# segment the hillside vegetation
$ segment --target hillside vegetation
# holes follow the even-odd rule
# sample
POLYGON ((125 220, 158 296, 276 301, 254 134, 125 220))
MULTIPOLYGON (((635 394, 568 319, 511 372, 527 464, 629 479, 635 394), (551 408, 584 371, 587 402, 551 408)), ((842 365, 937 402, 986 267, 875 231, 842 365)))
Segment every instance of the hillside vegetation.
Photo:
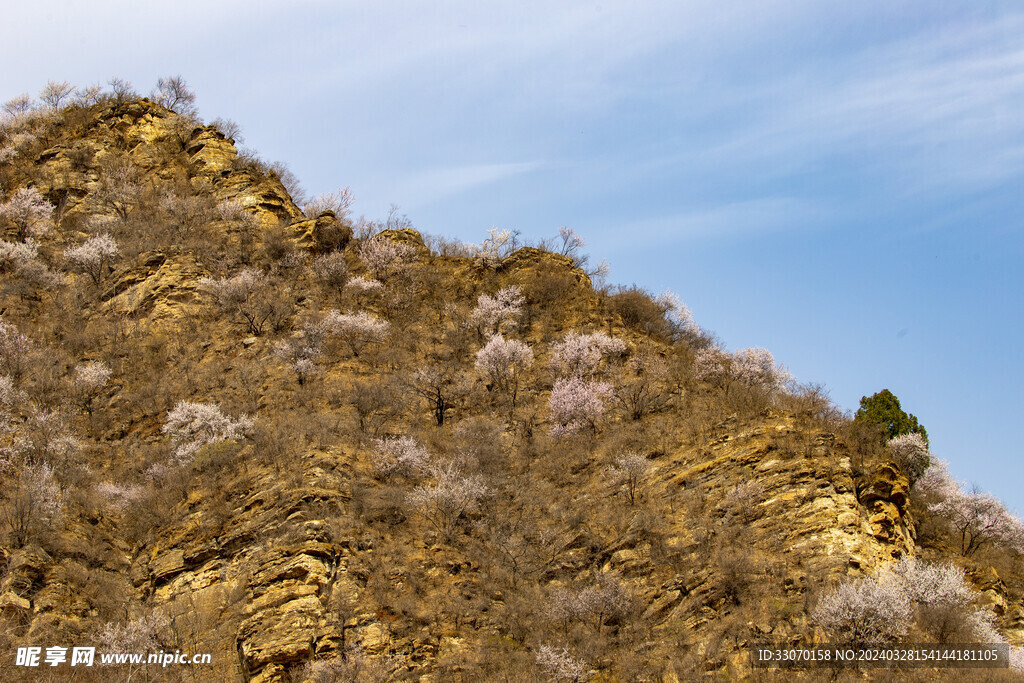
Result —
MULTIPOLYGON (((843 415, 818 387, 798 385, 763 348, 727 353, 672 294, 594 285, 581 240, 570 229, 542 244, 521 244, 518 235, 494 230, 477 246, 420 234, 396 209, 383 221, 352 217, 348 190, 307 199, 288 170, 236 148, 237 126, 225 121, 204 126, 182 81, 168 78, 149 99, 117 80, 109 92, 50 83, 37 103, 26 97, 10 101, 0 131, 0 654, 14 677, 72 679, 70 667, 14 667, 17 647, 95 645, 98 651, 211 653, 207 666, 125 665, 74 669, 74 680, 465 681, 775 679, 775 673, 751 668, 754 643, 875 642, 1024 642, 1024 536, 1019 522, 991 497, 963 490, 930 453, 923 428, 889 433, 880 420, 843 415)), ((917 669, 874 676, 896 680, 960 675, 917 669)), ((972 679, 1013 680, 1013 670, 961 671, 972 679)))

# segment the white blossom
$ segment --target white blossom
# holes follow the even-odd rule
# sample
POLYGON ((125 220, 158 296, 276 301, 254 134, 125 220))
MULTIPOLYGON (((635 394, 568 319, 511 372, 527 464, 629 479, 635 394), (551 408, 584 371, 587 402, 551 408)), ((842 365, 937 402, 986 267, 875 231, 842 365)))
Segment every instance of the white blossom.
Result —
POLYGON ((375 447, 370 457, 372 467, 375 475, 381 478, 385 478, 394 474, 405 476, 418 476, 425 471, 429 463, 429 455, 425 448, 416 442, 413 438, 405 436, 380 439, 375 442, 375 447))
POLYGON ((699 333, 700 329, 695 322, 691 311, 681 300, 678 295, 669 290, 665 290, 655 298, 655 302, 665 309, 665 318, 678 333, 699 333))
POLYGON ((920 433, 908 433, 896 437, 890 440, 887 445, 890 456, 908 478, 913 486, 924 472, 928 469, 931 463, 931 456, 928 449, 928 444, 920 433))
POLYGON ((515 323, 521 315, 525 299, 517 286, 510 286, 501 289, 493 296, 482 294, 478 297, 477 305, 470 316, 470 321, 477 326, 481 332, 493 332, 500 331, 504 325, 509 325, 515 323))
POLYGON ((450 537, 461 519, 462 515, 476 510, 480 500, 489 492, 481 477, 464 475, 453 462, 431 467, 430 471, 435 483, 431 485, 419 485, 409 496, 408 501, 439 531, 450 537))
POLYGON ((358 356, 360 351, 368 344, 383 341, 389 330, 389 323, 365 312, 361 312, 354 314, 342 314, 335 310, 331 310, 326 316, 323 323, 326 329, 332 334, 340 338, 348 345, 354 356, 358 356))
POLYGON ((625 490, 631 504, 634 504, 643 479, 650 468, 650 464, 645 457, 637 453, 628 451, 616 456, 614 465, 608 467, 606 471, 614 485, 620 486, 625 490))
POLYGON ((386 280, 403 268, 408 261, 412 259, 416 251, 409 245, 394 241, 383 235, 376 235, 361 244, 358 249, 358 254, 365 266, 377 279, 386 280))
POLYGON ((313 259, 311 268, 315 276, 325 288, 339 290, 347 284, 349 272, 343 252, 336 251, 319 256, 313 259))
POLYGON ((621 339, 612 338, 603 332, 600 331, 588 334, 569 332, 561 341, 552 347, 552 362, 565 373, 571 376, 585 377, 595 374, 603 358, 624 354, 627 346, 621 339))
POLYGON ((875 643, 892 641, 906 634, 913 617, 913 604, 900 583, 891 579, 868 577, 845 582, 824 596, 812 612, 813 619, 827 631, 837 637, 855 642, 875 643))
POLYGON ((72 269, 89 274, 93 281, 98 283, 102 278, 107 266, 118 254, 119 250, 115 240, 108 234, 102 234, 90 238, 83 244, 77 247, 69 247, 65 252, 65 257, 72 269))
POLYGON ((231 440, 241 440, 254 425, 254 419, 243 415, 237 419, 233 419, 223 414, 217 405, 180 401, 168 415, 161 432, 172 437, 176 462, 184 464, 190 462, 203 447, 215 443, 231 440))
POLYGON ((613 394, 612 385, 606 382, 587 381, 576 376, 557 380, 553 386, 549 402, 549 412, 552 423, 551 434, 555 436, 569 435, 588 427, 593 427, 606 410, 606 402, 613 394))
POLYGON ((90 392, 94 392, 106 385, 111 375, 111 370, 102 362, 99 361, 78 366, 75 371, 75 384, 85 391, 90 392))
POLYGON ((719 384, 726 375, 727 371, 725 360, 725 355, 717 349, 713 348, 705 348, 697 351, 694 358, 693 365, 693 370, 694 378, 702 382, 706 382, 714 384, 719 384))
POLYGON ((575 683, 586 680, 589 676, 587 669, 587 663, 582 659, 571 656, 566 648, 558 649, 548 645, 542 645, 535 656, 538 665, 546 675, 557 681, 568 681, 575 683))
POLYGON ((527 344, 516 340, 506 340, 501 334, 494 334, 476 356, 475 368, 490 379, 494 387, 502 391, 509 392, 512 396, 513 402, 518 389, 520 379, 524 371, 532 364, 534 356, 532 351, 527 344))
POLYGON ((352 278, 346 283, 345 287, 356 291, 363 292, 378 291, 382 289, 383 285, 380 281, 367 278, 363 276, 357 276, 352 278))
POLYGON ((0 204, 0 217, 5 218, 14 226, 19 240, 23 242, 30 237, 38 237, 49 231, 52 226, 52 215, 55 207, 33 188, 19 188, 7 202, 0 204))

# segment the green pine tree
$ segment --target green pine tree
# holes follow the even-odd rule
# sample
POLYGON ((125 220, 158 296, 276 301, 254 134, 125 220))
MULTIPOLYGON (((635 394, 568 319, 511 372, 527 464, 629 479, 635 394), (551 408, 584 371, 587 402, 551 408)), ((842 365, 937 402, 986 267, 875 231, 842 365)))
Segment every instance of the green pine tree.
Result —
POLYGON ((907 433, 919 433, 927 442, 928 438, 926 429, 920 424, 916 416, 906 413, 901 407, 899 399, 887 388, 869 397, 862 397, 859 408, 855 415, 855 420, 876 424, 880 426, 888 440, 907 433))

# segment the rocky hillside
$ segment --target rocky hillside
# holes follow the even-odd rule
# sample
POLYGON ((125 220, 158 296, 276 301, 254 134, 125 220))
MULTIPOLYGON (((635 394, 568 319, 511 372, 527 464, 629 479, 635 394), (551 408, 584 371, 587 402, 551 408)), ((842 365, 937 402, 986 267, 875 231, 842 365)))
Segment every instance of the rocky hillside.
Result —
MULTIPOLYGON (((63 108, 11 111, 0 130, 0 283, 0 403, 3 409, 0 592, 4 669, 34 681, 42 670, 13 666, 18 646, 95 646, 100 651, 210 653, 210 665, 162 667, 144 664, 75 670, 75 680, 569 680, 682 680, 751 676, 750 643, 811 643, 839 635, 816 607, 841 582, 876 575, 904 556, 965 570, 972 610, 984 610, 1011 644, 1024 640, 1024 594, 1019 549, 1004 536, 986 536, 972 549, 936 506, 937 487, 923 487, 877 432, 839 413, 819 390, 794 384, 763 350, 726 354, 673 300, 630 288, 593 288, 571 234, 560 249, 517 245, 496 233, 478 247, 421 235, 400 215, 381 222, 350 217, 348 194, 338 193, 296 207, 277 168, 239 150, 220 130, 148 100, 110 94, 63 108)), ((971 639, 967 625, 936 633, 920 605, 904 638, 971 639)), ((67 665, 51 669, 55 681, 73 677, 67 665)))

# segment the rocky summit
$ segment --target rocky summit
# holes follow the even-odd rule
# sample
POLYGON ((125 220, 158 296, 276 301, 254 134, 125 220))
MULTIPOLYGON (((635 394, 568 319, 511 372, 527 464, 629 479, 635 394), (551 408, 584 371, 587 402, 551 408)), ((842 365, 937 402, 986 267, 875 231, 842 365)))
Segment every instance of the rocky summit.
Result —
POLYGON ((825 643, 1006 643, 1015 666, 1024 637, 1021 524, 992 499, 953 482, 918 430, 895 436, 869 414, 845 415, 815 386, 797 384, 763 348, 728 353, 672 295, 595 284, 580 239, 571 231, 534 245, 495 229, 478 245, 422 234, 396 210, 383 221, 353 217, 347 190, 307 199, 287 168, 238 150, 228 127, 129 93, 114 91, 60 106, 10 106, 0 128, 0 612, 4 680, 391 681, 687 681, 700 679, 1015 680, 1019 669, 756 668, 757 646, 809 648, 825 643), (94 648, 96 663, 70 665, 73 648, 94 648), (110 654, 145 654, 140 661, 100 662, 110 654), (47 662, 48 648, 65 649, 68 661, 47 662), (167 666, 152 653, 181 655, 167 666))

